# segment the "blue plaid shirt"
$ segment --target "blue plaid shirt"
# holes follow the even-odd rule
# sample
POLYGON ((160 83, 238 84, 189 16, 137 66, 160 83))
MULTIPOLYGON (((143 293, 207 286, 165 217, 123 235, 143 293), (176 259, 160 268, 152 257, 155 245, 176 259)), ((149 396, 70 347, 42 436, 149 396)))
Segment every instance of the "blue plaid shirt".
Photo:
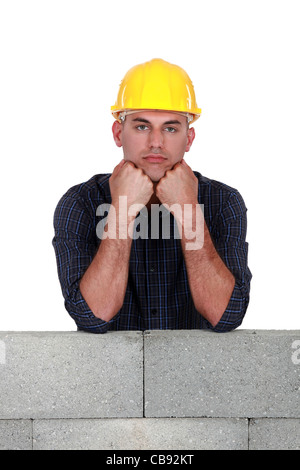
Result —
POLYGON ((174 217, 170 217, 170 239, 137 238, 133 240, 130 257, 128 283, 122 308, 111 321, 105 322, 94 316, 80 292, 79 282, 92 260, 101 242, 96 233, 96 227, 100 219, 96 213, 98 205, 111 203, 109 180, 110 174, 96 175, 86 182, 72 187, 60 200, 54 213, 54 225, 55 233, 53 244, 55 250, 59 277, 66 309, 74 320, 78 329, 94 333, 104 333, 109 330, 193 329, 211 329, 217 332, 225 332, 235 329, 241 324, 249 302, 250 281, 252 277, 247 265, 246 218, 246 209, 243 199, 237 191, 224 184, 207 178, 194 171, 199 181, 198 201, 204 205, 205 220, 218 253, 235 277, 236 282, 230 301, 219 323, 214 327, 197 312, 194 306, 189 287, 186 268, 181 247, 181 240, 174 236, 174 217))

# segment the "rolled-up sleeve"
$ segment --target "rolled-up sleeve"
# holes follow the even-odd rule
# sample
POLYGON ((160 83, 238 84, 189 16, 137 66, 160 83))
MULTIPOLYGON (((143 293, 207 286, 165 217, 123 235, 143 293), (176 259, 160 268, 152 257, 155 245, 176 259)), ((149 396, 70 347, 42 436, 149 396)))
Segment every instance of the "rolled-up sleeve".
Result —
POLYGON ((225 311, 217 325, 212 329, 217 332, 226 332, 235 329, 241 325, 249 303, 250 289, 250 283, 252 275, 248 266, 248 243, 246 242, 247 222, 247 210, 244 202, 241 196, 238 192, 233 192, 227 200, 218 216, 215 245, 218 252, 223 261, 231 272, 235 277, 235 285, 229 302, 225 311))
POLYGON ((94 233, 94 224, 86 209, 80 199, 66 195, 59 201, 54 214, 54 229, 55 235, 52 241, 56 257, 58 274, 63 296, 65 300, 65 307, 79 329, 95 333, 104 333, 109 329, 109 324, 94 316, 88 305, 82 295, 79 286, 80 281, 84 273, 92 261, 98 247, 97 240, 94 233))

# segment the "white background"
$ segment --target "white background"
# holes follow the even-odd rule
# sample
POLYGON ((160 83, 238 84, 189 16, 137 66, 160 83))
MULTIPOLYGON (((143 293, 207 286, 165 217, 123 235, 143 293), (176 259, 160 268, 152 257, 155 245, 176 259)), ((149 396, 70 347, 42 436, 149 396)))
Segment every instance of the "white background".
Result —
POLYGON ((122 149, 117 148, 112 140, 110 106, 114 103, 120 82, 127 70, 134 65, 158 57, 182 66, 193 80, 199 107, 204 111, 195 125, 197 137, 186 159, 193 169, 238 189, 242 195, 248 208, 249 265, 253 275, 250 304, 242 328, 259 329, 299 329, 299 190, 298 163, 300 155, 299 133, 300 127, 299 1, 239 0, 140 1, 40 0, 0 0, 0 67, 1 237, 1 293, 0 330, 76 330, 75 325, 65 310, 57 275, 54 251, 52 246, 54 209, 60 197, 73 185, 85 181, 97 173, 110 172, 122 157, 122 149))

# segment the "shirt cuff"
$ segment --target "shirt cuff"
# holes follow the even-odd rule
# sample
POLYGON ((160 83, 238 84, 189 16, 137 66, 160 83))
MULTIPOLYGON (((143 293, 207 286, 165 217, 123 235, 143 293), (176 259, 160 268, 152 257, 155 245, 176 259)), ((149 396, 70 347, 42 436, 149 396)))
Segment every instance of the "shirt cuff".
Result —
POLYGON ((82 295, 79 286, 78 282, 77 285, 73 287, 72 293, 65 302, 65 306, 68 312, 77 325, 78 329, 93 333, 106 333, 110 329, 110 325, 116 322, 120 314, 118 313, 108 322, 96 317, 91 310, 82 295))
POLYGON ((210 327, 216 332, 226 332, 231 331, 235 329, 240 326, 242 322, 246 312, 249 302, 249 292, 245 285, 236 282, 229 302, 226 309, 218 323, 215 327, 210 327))

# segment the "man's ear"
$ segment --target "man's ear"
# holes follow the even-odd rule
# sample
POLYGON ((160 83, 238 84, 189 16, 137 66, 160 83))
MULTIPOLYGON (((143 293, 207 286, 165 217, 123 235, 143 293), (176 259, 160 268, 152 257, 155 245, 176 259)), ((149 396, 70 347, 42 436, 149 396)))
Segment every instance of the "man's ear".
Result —
POLYGON ((188 130, 188 138, 187 145, 185 150, 187 153, 190 149, 195 138, 195 130, 193 127, 188 130))
POLYGON ((115 142, 118 147, 122 147, 122 125, 120 122, 116 121, 113 124, 112 128, 113 136, 115 142))

